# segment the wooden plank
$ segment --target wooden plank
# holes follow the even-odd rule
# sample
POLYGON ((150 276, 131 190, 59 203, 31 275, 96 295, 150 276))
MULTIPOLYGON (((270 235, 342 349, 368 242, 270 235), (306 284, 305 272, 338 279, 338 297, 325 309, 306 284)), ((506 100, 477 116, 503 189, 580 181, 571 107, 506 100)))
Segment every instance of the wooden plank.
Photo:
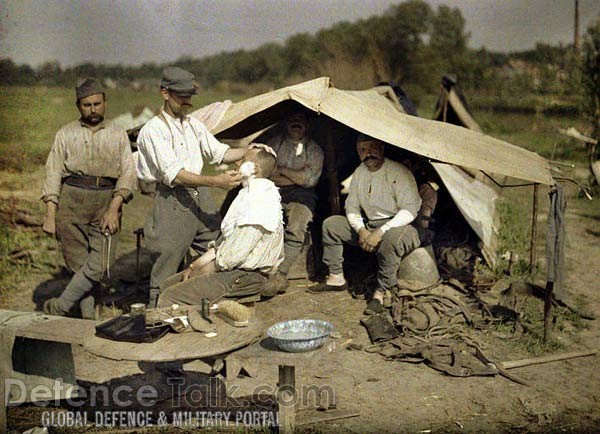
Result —
POLYGON ((47 341, 69 343, 81 344, 87 335, 93 333, 95 325, 94 321, 56 316, 48 315, 37 312, 24 312, 5 310, 0 310, 0 329, 9 327, 15 336, 47 341))
POLYGON ((82 344, 87 337, 94 334, 96 321, 90 320, 79 319, 44 315, 44 320, 33 323, 25 329, 18 330, 17 336, 25 337, 34 339, 75 344, 82 344))

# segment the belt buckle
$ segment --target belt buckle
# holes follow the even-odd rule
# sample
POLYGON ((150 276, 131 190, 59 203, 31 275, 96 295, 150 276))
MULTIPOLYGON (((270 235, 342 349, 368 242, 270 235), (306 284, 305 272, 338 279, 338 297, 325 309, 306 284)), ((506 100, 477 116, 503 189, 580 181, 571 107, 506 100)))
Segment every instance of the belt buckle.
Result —
POLYGON ((100 186, 100 177, 95 177, 95 180, 96 188, 99 188, 100 186))

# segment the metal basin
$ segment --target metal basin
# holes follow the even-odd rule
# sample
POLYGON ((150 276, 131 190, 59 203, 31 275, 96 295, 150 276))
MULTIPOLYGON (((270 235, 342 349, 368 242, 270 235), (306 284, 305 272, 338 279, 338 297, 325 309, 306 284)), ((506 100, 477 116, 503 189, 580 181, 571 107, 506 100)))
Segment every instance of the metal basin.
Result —
POLYGON ((330 334, 333 330, 333 325, 326 321, 311 319, 294 320, 281 322, 274 325, 267 329, 267 334, 281 350, 289 352, 304 352, 314 350, 322 346, 325 342, 330 334))

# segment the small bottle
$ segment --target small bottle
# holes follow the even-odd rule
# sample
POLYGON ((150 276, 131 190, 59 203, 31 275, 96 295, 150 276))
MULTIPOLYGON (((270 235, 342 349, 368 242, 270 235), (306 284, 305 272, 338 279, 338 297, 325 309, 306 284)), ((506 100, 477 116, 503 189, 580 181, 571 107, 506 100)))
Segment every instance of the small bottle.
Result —
POLYGON ((210 302, 208 298, 203 298, 201 302, 201 314, 203 318, 208 319, 210 318, 210 302))

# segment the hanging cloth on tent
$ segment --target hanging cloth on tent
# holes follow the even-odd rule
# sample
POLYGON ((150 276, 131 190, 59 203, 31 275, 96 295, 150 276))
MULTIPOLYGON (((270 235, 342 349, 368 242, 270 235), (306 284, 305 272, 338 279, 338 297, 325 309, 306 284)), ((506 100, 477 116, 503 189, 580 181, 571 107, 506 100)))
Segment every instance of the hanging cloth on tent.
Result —
POLYGON ((548 216, 547 233, 546 244, 547 242, 547 262, 548 266, 547 273, 547 282, 553 282, 554 297, 560 301, 565 295, 562 283, 564 268, 565 219, 567 203, 562 186, 556 184, 549 193, 550 199, 550 207, 548 216))

